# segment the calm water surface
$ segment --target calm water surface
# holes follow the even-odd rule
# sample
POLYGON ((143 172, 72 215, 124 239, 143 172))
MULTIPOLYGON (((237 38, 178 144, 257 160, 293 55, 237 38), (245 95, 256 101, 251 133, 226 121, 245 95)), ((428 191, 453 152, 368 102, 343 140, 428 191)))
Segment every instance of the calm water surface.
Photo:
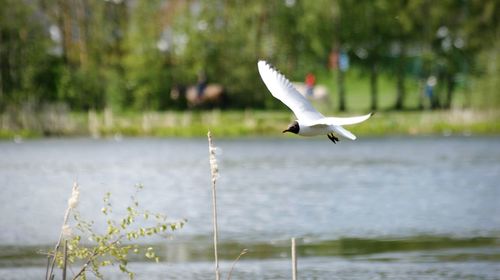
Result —
MULTIPOLYGON (((251 251, 242 258, 233 274, 236 279, 290 279, 289 238, 299 238, 299 274, 305 279, 500 279, 500 137, 452 137, 398 138, 345 140, 336 146, 326 139, 262 139, 214 140, 219 149, 219 165, 218 198, 222 269, 225 273, 241 249, 247 248, 251 251)), ((84 217, 99 224, 103 193, 110 192, 116 209, 125 206, 137 183, 145 185, 138 197, 146 209, 167 213, 171 219, 186 218, 187 225, 168 240, 158 238, 149 242, 157 245, 163 261, 159 264, 139 262, 131 264, 139 279, 212 279, 211 226, 211 200, 207 143, 205 139, 126 139, 121 140, 59 139, 27 141, 20 143, 0 142, 0 279, 39 279, 44 271, 43 258, 35 252, 56 242, 73 180, 77 180, 81 187, 80 211, 84 217)), ((109 271, 108 278, 120 279, 124 276, 109 271)))

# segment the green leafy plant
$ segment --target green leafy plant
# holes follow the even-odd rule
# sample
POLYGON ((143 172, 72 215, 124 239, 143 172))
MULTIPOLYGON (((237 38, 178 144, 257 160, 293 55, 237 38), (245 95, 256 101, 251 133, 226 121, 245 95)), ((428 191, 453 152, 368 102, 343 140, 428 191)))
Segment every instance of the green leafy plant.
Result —
POLYGON ((94 229, 94 222, 83 219, 77 209, 79 194, 78 186, 75 184, 72 195, 68 202, 68 207, 58 243, 53 251, 49 253, 49 263, 47 268, 46 279, 54 279, 53 268, 56 263, 63 271, 63 279, 66 280, 66 272, 68 267, 75 264, 82 264, 70 279, 86 279, 88 273, 92 273, 95 277, 102 278, 101 268, 118 264, 120 271, 128 275, 129 279, 133 279, 135 274, 128 269, 129 255, 132 253, 158 262, 159 258, 152 247, 143 248, 136 244, 140 239, 165 234, 169 231, 181 229, 186 220, 169 221, 164 214, 152 212, 142 209, 137 198, 137 193, 143 189, 143 185, 137 185, 135 192, 131 197, 129 204, 125 209, 125 214, 120 218, 114 218, 118 215, 112 215, 114 209, 111 198, 111 193, 106 193, 103 198, 103 205, 101 211, 106 221, 106 228, 102 233, 94 229), (69 216, 71 212, 74 226, 70 226, 69 216))

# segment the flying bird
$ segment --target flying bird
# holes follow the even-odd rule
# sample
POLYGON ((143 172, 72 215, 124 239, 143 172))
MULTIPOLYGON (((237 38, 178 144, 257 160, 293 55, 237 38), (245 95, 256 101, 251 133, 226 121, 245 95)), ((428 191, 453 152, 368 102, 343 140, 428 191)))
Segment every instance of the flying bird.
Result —
POLYGON ((356 136, 341 126, 346 125, 356 124, 364 121, 371 117, 373 113, 361 116, 349 117, 326 117, 316 110, 307 99, 298 92, 287 78, 275 69, 275 68, 265 61, 262 60, 258 62, 258 70, 264 83, 273 96, 282 102, 293 111, 297 119, 284 130, 283 133, 288 132, 304 136, 308 136, 327 135, 330 140, 334 143, 339 141, 336 134, 355 141, 356 136))

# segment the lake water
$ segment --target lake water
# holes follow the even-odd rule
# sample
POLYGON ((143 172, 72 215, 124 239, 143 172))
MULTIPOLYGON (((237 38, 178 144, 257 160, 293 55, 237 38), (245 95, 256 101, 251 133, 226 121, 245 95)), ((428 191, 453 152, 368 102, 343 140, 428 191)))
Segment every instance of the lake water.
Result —
MULTIPOLYGON (((299 279, 500 279, 500 137, 420 137, 364 138, 354 141, 343 140, 335 145, 326 138, 300 139, 292 137, 276 139, 213 139, 219 150, 218 157, 220 176, 217 186, 218 198, 221 269, 225 279, 233 261, 243 248, 249 249, 236 266, 233 279, 291 279, 290 238, 297 237, 299 279)), ((172 219, 188 219, 186 226, 167 238, 156 238, 145 242, 155 245, 161 258, 160 264, 139 260, 130 264, 139 279, 213 279, 210 171, 206 139, 124 139, 118 141, 110 139, 55 139, 0 143, 0 279, 40 279, 45 271, 45 258, 37 252, 56 243, 73 181, 78 181, 81 191, 79 210, 84 218, 95 221, 99 229, 103 194, 110 192, 117 215, 127 204, 137 183, 145 186, 137 197, 144 208, 165 213, 172 219)), ((104 271, 109 279, 124 279, 115 269, 104 271)))

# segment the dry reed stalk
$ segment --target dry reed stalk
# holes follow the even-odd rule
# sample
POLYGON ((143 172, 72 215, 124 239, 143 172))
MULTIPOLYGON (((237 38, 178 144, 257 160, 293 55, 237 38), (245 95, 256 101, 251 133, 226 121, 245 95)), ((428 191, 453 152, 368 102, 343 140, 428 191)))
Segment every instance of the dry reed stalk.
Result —
POLYGON ((68 251, 68 242, 69 241, 65 240, 64 245, 64 260, 63 265, 62 280, 66 280, 67 265, 67 261, 68 255, 67 257, 68 251))
POLYGON ((291 241, 291 248, 292 266, 292 278, 293 280, 297 280, 297 267, 296 250, 296 245, 295 238, 292 238, 291 241))
POLYGON ((209 154, 211 173, 212 198, 213 218, 213 232, 214 246, 215 266, 215 270, 216 280, 220 280, 220 275, 218 259, 218 253, 217 249, 218 239, 217 213, 216 194, 216 183, 218 175, 218 167, 216 159, 216 149, 213 145, 212 139, 210 130, 207 134, 208 139, 209 149, 209 154))
MULTIPOLYGON (((63 223, 58 241, 55 247, 53 257, 52 255, 52 260, 49 261, 50 265, 47 266, 46 275, 46 280, 49 280, 53 278, 53 271, 56 260, 57 253, 61 245, 61 241, 63 240, 64 234, 64 229, 67 224, 68 220, 71 210, 75 208, 78 204, 79 200, 79 189, 78 184, 74 181, 72 192, 72 194, 68 201, 68 206, 65 212, 63 223)), ((51 256, 49 254, 49 260, 51 256)))

